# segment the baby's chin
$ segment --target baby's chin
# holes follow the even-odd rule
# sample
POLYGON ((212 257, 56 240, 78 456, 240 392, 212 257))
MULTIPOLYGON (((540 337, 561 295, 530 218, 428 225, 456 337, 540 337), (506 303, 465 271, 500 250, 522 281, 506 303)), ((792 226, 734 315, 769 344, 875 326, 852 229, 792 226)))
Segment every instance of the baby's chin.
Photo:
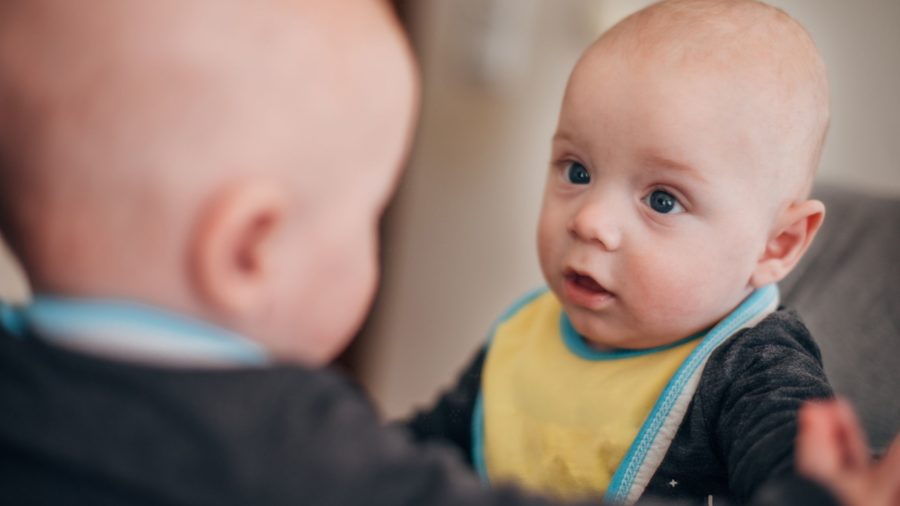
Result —
POLYGON ((616 326, 594 315, 580 315, 578 310, 572 311, 566 310, 573 327, 590 348, 600 351, 633 350, 640 350, 651 349, 672 344, 680 341, 691 335, 691 333, 680 332, 675 329, 670 333, 661 334, 647 330, 616 326))
POLYGON ((610 351, 628 349, 641 349, 635 345, 634 339, 620 329, 613 328, 606 322, 597 320, 601 319, 595 315, 583 315, 581 308, 565 309, 572 326, 585 343, 591 348, 600 351, 610 351))

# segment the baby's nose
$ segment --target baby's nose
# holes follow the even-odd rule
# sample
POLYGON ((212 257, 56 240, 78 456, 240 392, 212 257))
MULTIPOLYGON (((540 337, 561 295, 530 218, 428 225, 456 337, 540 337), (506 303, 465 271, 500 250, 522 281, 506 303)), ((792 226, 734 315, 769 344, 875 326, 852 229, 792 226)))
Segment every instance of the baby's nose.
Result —
POLYGON ((619 215, 611 205, 596 201, 591 201, 580 207, 569 222, 569 232, 579 240, 591 243, 596 243, 608 251, 615 251, 621 246, 622 238, 621 227, 617 219, 619 215))

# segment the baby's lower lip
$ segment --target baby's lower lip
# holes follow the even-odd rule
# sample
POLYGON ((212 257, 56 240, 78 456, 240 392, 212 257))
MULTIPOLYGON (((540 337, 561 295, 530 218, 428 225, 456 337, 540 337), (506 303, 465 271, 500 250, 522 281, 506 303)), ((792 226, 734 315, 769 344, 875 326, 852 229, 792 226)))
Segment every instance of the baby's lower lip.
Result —
POLYGON ((573 272, 569 272, 564 277, 564 296, 575 304, 590 309, 601 309, 614 299, 615 296, 592 278, 588 276, 573 272))

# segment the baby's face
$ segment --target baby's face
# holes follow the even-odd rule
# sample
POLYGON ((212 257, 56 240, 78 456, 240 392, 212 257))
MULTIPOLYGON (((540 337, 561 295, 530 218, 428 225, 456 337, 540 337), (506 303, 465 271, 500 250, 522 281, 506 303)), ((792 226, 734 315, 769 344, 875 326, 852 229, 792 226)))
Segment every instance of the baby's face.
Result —
POLYGON ((708 328, 733 309, 751 291, 750 276, 762 253, 776 214, 776 191, 767 187, 767 140, 759 114, 761 103, 741 97, 749 93, 718 77, 696 75, 629 62, 621 58, 589 54, 576 68, 569 83, 553 143, 551 163, 539 225, 538 246, 542 271, 549 285, 561 301, 575 328, 592 344, 601 348, 646 348, 673 342, 708 328))

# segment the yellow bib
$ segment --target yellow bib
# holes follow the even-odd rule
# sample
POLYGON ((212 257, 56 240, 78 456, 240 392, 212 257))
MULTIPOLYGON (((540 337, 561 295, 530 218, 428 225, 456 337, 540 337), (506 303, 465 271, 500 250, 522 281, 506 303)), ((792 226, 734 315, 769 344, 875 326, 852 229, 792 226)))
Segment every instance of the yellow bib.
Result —
POLYGON ((484 466, 492 483, 513 482, 528 489, 566 498, 603 494, 621 461, 664 388, 682 363, 702 340, 695 339, 650 351, 595 353, 579 352, 571 339, 579 339, 563 314, 561 306, 552 292, 544 292, 496 327, 485 362, 482 379, 484 446, 484 466))

